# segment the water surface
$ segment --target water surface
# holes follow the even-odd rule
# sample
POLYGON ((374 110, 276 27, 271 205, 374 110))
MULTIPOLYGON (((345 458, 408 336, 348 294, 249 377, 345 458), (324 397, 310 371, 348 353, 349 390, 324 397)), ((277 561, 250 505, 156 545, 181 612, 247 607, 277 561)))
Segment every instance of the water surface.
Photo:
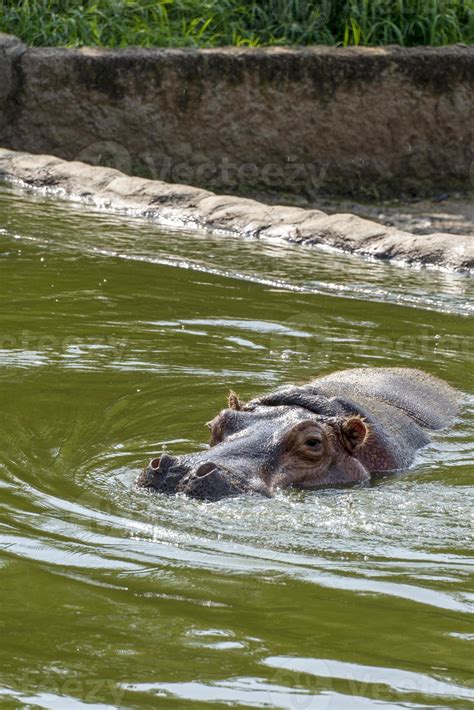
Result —
POLYGON ((413 469, 369 488, 320 492, 287 491, 270 500, 251 497, 208 503, 145 494, 132 488, 137 469, 159 451, 187 452, 206 445, 206 421, 223 406, 230 387, 244 397, 342 367, 374 365, 418 365, 472 394, 472 280, 448 272, 406 269, 315 249, 161 230, 154 225, 41 198, 4 186, 0 191, 0 648, 1 700, 9 707, 57 708, 256 707, 327 709, 466 708, 473 704, 472 463, 472 398, 467 398, 459 422, 420 453, 413 469))

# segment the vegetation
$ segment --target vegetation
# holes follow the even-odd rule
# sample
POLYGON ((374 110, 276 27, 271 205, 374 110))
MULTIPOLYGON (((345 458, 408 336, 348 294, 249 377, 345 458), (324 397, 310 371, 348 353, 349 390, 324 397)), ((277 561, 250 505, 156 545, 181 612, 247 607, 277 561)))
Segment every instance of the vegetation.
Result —
POLYGON ((442 45, 461 42, 474 44, 474 0, 131 0, 0 0, 0 31, 15 34, 28 44, 74 46, 90 45, 112 47, 136 46, 191 47, 290 45, 296 46, 318 44, 343 45, 374 45, 397 44, 404 46, 425 45, 442 45))

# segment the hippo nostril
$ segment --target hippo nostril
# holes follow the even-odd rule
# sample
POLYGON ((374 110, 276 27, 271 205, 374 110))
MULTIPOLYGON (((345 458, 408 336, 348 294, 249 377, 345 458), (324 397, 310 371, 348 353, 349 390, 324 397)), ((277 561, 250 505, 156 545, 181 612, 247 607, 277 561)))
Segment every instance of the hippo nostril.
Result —
POLYGON ((171 467, 177 463, 177 459, 165 453, 160 456, 152 459, 149 464, 149 468, 155 473, 166 474, 171 467))
POLYGON ((176 493, 178 484, 184 476, 189 470, 189 466, 183 465, 178 458, 171 456, 166 453, 162 453, 161 455, 151 459, 144 469, 139 475, 136 480, 136 486, 144 488, 151 488, 164 493, 176 493))
POLYGON ((213 462, 207 462, 202 464, 198 467, 194 473, 195 477, 202 478, 215 471, 219 469, 213 462))

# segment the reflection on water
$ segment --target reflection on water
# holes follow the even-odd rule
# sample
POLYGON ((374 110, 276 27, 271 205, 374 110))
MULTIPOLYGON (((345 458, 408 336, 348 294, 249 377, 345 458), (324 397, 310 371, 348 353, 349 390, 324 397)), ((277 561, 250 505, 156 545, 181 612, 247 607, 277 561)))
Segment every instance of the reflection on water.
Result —
POLYGON ((149 224, 37 199, 9 188, 0 193, 0 397, 0 525, 2 698, 13 707, 196 707, 232 705, 291 708, 466 708, 474 699, 472 676, 472 445, 473 399, 468 396, 456 428, 436 436, 408 472, 383 479, 371 488, 320 492, 287 491, 270 500, 250 496, 210 503, 151 495, 132 488, 137 469, 159 451, 187 452, 206 445, 206 421, 223 406, 230 386, 245 398, 277 385, 348 366, 417 364, 467 392, 472 391, 472 281, 440 271, 407 270, 306 248, 164 231, 149 224))

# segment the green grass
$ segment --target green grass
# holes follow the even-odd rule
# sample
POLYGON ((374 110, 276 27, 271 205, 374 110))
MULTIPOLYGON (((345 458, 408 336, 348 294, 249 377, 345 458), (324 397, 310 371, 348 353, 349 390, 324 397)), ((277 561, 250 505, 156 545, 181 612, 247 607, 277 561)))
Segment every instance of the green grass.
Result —
POLYGON ((474 0, 203 0, 86 0, 0 0, 0 31, 14 34, 32 46, 77 46, 88 45, 112 47, 139 46, 212 47, 229 45, 246 46, 330 44, 345 46, 398 44, 404 46, 428 45, 437 46, 461 42, 474 44, 474 0))

